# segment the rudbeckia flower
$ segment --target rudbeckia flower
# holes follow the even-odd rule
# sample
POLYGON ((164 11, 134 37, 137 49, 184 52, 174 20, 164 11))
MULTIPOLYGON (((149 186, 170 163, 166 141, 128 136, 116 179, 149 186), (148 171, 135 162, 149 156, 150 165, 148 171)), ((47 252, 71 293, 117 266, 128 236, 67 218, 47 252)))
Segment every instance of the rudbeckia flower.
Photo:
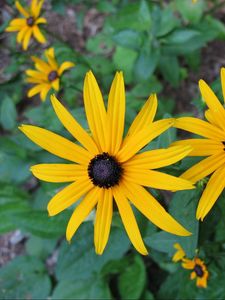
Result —
POLYGON ((72 162, 71 164, 42 164, 36 165, 31 168, 32 173, 39 179, 50 182, 73 182, 63 189, 51 199, 48 205, 48 211, 50 216, 56 215, 81 199, 74 211, 69 221, 66 232, 66 239, 70 241, 80 225, 96 206, 96 211, 94 229, 94 242, 97 255, 102 253, 108 241, 113 213, 113 198, 116 204, 126 231, 135 248, 143 255, 147 255, 147 250, 144 244, 130 204, 131 203, 152 222, 160 228, 176 235, 187 236, 191 234, 169 214, 143 186, 168 190, 175 190, 192 189, 193 185, 188 181, 153 170, 176 162, 183 158, 190 150, 189 146, 181 146, 138 153, 147 144, 173 125, 174 119, 165 119, 153 122, 157 107, 157 100, 155 95, 150 97, 134 120, 125 138, 123 140, 125 112, 125 92, 123 76, 121 72, 117 73, 113 81, 109 94, 108 105, 106 110, 101 92, 94 76, 91 71, 86 74, 84 85, 84 104, 88 123, 91 135, 87 133, 58 100, 53 95, 51 101, 56 114, 64 126, 80 144, 79 145, 43 128, 24 124, 20 128, 25 135, 38 145, 53 154, 72 162))
MULTIPOLYGON (((189 139, 176 142, 172 145, 190 145, 194 149, 188 154, 191 156, 205 156, 207 157, 189 169, 180 176, 183 178, 189 180, 195 183, 200 180, 209 175, 212 174, 200 199, 196 214, 197 219, 203 220, 213 206, 225 187, 225 151, 224 153, 225 145, 225 109, 209 86, 203 80, 199 80, 199 87, 203 98, 208 108, 205 113, 206 121, 191 117, 186 117, 178 118, 175 122, 175 127, 191 132, 204 137, 203 139, 189 139)), ((221 68, 221 78, 223 94, 225 100, 225 68, 221 68)))
POLYGON ((207 286, 207 282, 209 274, 208 270, 207 270, 206 266, 202 260, 196 257, 192 260, 188 259, 183 259, 182 267, 186 269, 188 269, 193 270, 190 275, 190 279, 192 280, 196 278, 196 283, 197 287, 206 288, 207 286))
POLYGON ((39 24, 47 23, 46 19, 42 17, 39 17, 44 0, 32 0, 31 5, 29 9, 25 9, 20 3, 19 1, 16 1, 15 4, 18 10, 23 16, 23 18, 16 18, 11 21, 9 25, 6 29, 7 32, 17 32, 18 30, 17 38, 17 42, 21 44, 24 50, 27 50, 30 40, 32 36, 40 43, 45 43, 46 41, 45 37, 44 37, 39 28, 39 24))
POLYGON ((33 56, 31 57, 35 64, 36 70, 27 70, 26 73, 29 77, 25 80, 29 83, 35 84, 35 86, 28 91, 28 97, 31 97, 39 93, 42 101, 44 101, 50 89, 52 88, 56 91, 58 91, 60 86, 60 78, 64 71, 74 66, 74 63, 68 61, 64 62, 59 66, 55 58, 54 49, 55 48, 51 48, 45 51, 45 55, 47 59, 47 62, 37 57, 33 56))
POLYGON ((186 255, 185 252, 179 243, 175 243, 174 246, 175 249, 177 250, 173 256, 172 259, 173 262, 177 262, 183 259, 185 256, 186 255))

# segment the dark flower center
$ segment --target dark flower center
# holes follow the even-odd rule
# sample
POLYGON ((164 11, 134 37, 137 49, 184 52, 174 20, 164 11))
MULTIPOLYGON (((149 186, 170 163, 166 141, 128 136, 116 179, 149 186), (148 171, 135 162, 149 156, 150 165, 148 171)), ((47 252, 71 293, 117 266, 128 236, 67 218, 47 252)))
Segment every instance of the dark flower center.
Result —
POLYGON ((194 268, 194 270, 196 274, 198 277, 202 277, 204 274, 203 269, 202 271, 202 266, 198 264, 196 264, 194 268))
POLYGON ((33 17, 28 17, 26 20, 27 25, 31 27, 34 25, 34 21, 35 21, 33 17))
POLYGON ((58 78, 58 73, 55 71, 51 71, 48 75, 48 80, 51 82, 58 78))
POLYGON ((88 168, 88 174, 93 184, 102 188, 106 188, 107 189, 114 186, 118 184, 122 174, 123 170, 121 166, 115 158, 107 153, 103 152, 103 153, 96 156, 90 161, 88 168))

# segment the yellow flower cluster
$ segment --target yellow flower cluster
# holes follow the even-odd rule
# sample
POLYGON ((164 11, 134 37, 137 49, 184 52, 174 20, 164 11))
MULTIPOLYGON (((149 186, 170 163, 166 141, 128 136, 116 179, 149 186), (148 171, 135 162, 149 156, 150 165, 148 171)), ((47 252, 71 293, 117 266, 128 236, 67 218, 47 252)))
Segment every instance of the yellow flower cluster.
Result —
POLYGON ((186 256, 185 252, 179 243, 175 243, 173 247, 177 250, 174 255, 172 259, 175 262, 182 261, 181 266, 185 269, 192 270, 190 277, 191 280, 196 279, 196 283, 197 287, 204 288, 208 287, 207 286, 207 282, 209 274, 209 273, 205 264, 204 261, 197 257, 197 256, 192 259, 189 259, 184 256, 186 256))
MULTIPOLYGON (((26 73, 27 77, 26 82, 36 85, 28 91, 28 97, 32 97, 37 94, 40 94, 41 101, 45 101, 48 93, 52 89, 55 91, 59 91, 60 85, 60 78, 64 71, 74 66, 74 63, 67 61, 63 62, 60 67, 55 58, 55 53, 54 48, 50 48, 45 51, 45 54, 47 61, 41 59, 35 56, 31 57, 34 63, 36 70, 27 70, 26 73)), ((39 24, 46 24, 47 20, 43 17, 40 17, 41 11, 44 1, 45 0, 32 0, 29 8, 25 8, 21 5, 19 1, 15 1, 15 5, 20 13, 22 14, 23 18, 16 18, 11 21, 9 25, 6 29, 7 32, 18 32, 17 37, 17 42, 22 44, 23 49, 27 50, 31 38, 33 35, 35 39, 42 44, 46 42, 46 40, 44 36, 41 32, 39 28, 39 24)))

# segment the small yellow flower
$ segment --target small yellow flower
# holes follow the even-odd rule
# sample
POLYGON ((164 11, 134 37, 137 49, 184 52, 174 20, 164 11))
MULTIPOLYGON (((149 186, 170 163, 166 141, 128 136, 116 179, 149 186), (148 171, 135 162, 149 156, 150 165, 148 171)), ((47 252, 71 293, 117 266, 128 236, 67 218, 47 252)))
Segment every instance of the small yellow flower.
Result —
POLYGON ((182 267, 186 269, 194 270, 192 271, 190 275, 190 279, 192 280, 196 278, 197 279, 196 282, 197 287, 206 288, 207 286, 207 282, 209 274, 208 270, 207 270, 206 266, 202 260, 196 257, 192 260, 188 259, 183 259, 182 267))
POLYGON ((195 3, 199 0, 192 0, 192 3, 195 3))
POLYGON ((186 255, 185 252, 179 243, 175 243, 174 246, 175 250, 176 248, 177 250, 173 256, 172 260, 173 262, 177 262, 183 259, 185 256, 186 255))
POLYGON ((113 198, 115 201, 126 231, 135 248, 144 256, 148 253, 141 236, 132 208, 131 203, 151 221, 162 229, 177 235, 186 236, 191 234, 171 216, 144 187, 158 188, 168 190, 177 190, 192 189, 193 185, 188 181, 154 170, 174 163, 186 156, 192 150, 189 146, 147 151, 138 153, 147 144, 173 125, 173 119, 165 119, 153 122, 157 107, 157 99, 155 94, 150 97, 131 125, 125 138, 123 138, 124 132, 125 108, 125 90, 122 72, 116 73, 109 94, 108 105, 106 110, 101 92, 93 74, 90 70, 86 75, 84 83, 84 104, 91 135, 87 133, 59 101, 53 96, 51 97, 52 105, 59 119, 65 127, 80 144, 75 143, 45 129, 29 125, 23 125, 19 128, 25 135, 38 145, 53 154, 72 162, 68 164, 42 164, 36 165, 31 168, 32 173, 39 179, 50 182, 73 182, 63 189, 51 199, 48 205, 49 216, 54 216, 84 197, 75 209, 68 224, 65 237, 70 241, 78 228, 92 210, 96 207, 96 214, 94 228, 94 241, 97 254, 102 254, 109 238, 113 212, 113 198))
MULTIPOLYGON (((173 143, 173 146, 182 145, 189 145, 194 149, 189 154, 189 156, 207 156, 207 157, 192 167, 181 175, 182 178, 189 180, 195 183, 200 180, 209 175, 212 174, 208 182, 199 202, 196 214, 197 219, 203 220, 213 206, 225 187, 225 111, 224 107, 220 102, 214 93, 206 83, 205 81, 201 80, 199 82, 199 87, 203 98, 209 108, 205 113, 205 117, 208 122, 192 117, 186 117, 178 118, 175 122, 175 127, 192 132, 193 133, 205 137, 202 139, 189 139, 173 143)), ((221 68, 221 81, 224 100, 225 100, 225 68, 221 68)))
POLYGON ((55 49, 51 48, 45 51, 45 55, 47 59, 47 62, 37 57, 33 56, 31 57, 35 64, 36 70, 27 70, 26 73, 29 77, 25 80, 36 85, 28 91, 28 97, 31 97, 39 93, 42 101, 45 101, 47 94, 52 87, 56 91, 58 91, 60 86, 60 78, 63 72, 68 69, 74 66, 74 63, 68 61, 64 62, 59 66, 55 58, 54 50, 55 49))
POLYGON ((46 19, 42 17, 39 17, 44 0, 32 0, 30 8, 28 9, 23 8, 19 1, 16 1, 15 4, 20 13, 23 15, 23 18, 16 18, 11 21, 9 25, 6 29, 7 32, 17 32, 18 30, 17 38, 17 42, 21 44, 24 50, 27 50, 29 43, 30 40, 32 36, 33 35, 37 41, 41 43, 45 43, 46 41, 45 37, 44 37, 39 28, 39 24, 47 23, 46 19))

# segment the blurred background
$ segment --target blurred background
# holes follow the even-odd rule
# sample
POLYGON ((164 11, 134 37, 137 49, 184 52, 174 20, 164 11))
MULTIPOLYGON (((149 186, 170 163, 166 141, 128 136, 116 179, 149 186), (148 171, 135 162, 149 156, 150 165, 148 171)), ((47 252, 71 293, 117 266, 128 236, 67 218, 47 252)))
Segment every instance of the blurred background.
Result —
MULTIPOLYGON (((40 28, 47 38, 47 43, 42 45, 32 41, 27 51, 23 51, 20 45, 16 44, 16 33, 4 31, 11 20, 19 16, 13 0, 0 0, 0 299, 224 299, 225 287, 223 282, 225 274, 225 257, 224 253, 225 239, 225 195, 201 227, 195 219, 196 204, 203 187, 199 186, 197 190, 172 194, 164 192, 152 191, 156 198, 179 220, 194 232, 193 236, 185 240, 159 231, 142 216, 136 212, 143 237, 150 250, 149 256, 143 257, 136 252, 130 244, 116 211, 111 234, 105 253, 100 257, 95 254, 93 246, 93 215, 83 224, 69 246, 65 239, 65 229, 72 211, 68 210, 52 218, 48 217, 46 207, 49 200, 63 185, 38 181, 29 170, 30 166, 42 162, 59 162, 59 159, 36 146, 18 131, 18 126, 23 123, 37 125, 61 134, 68 136, 56 117, 50 104, 50 92, 45 102, 41 102, 38 95, 28 99, 27 92, 31 87, 25 80, 25 70, 33 68, 32 55, 41 57, 44 49, 54 46, 56 58, 59 63, 69 59, 77 65, 62 76, 58 97, 70 110, 82 125, 87 128, 83 107, 82 90, 85 73, 91 69, 96 77, 106 100, 116 70, 123 70, 126 86, 126 124, 127 128, 151 93, 157 93, 159 105, 156 119, 173 116, 186 115, 203 116, 204 104, 201 99, 198 87, 198 80, 202 78, 210 84, 221 100, 220 69, 225 63, 225 0, 198 0, 195 4, 190 0, 145 0, 141 1, 115 0, 94 1, 68 0, 45 0, 41 14, 47 19, 47 24, 40 28), (190 273, 179 265, 172 262, 171 258, 175 251, 172 245, 177 241, 181 243, 190 258, 194 256, 196 247, 202 249, 202 255, 208 264, 210 275, 207 289, 200 289, 195 286, 195 282, 189 280, 190 273)), ((171 129, 151 144, 151 148, 166 147, 178 137, 175 129, 171 129)), ((193 162, 190 158, 167 168, 168 173, 179 175, 193 162)), ((29 1, 20 1, 24 5, 29 5, 29 1)))

